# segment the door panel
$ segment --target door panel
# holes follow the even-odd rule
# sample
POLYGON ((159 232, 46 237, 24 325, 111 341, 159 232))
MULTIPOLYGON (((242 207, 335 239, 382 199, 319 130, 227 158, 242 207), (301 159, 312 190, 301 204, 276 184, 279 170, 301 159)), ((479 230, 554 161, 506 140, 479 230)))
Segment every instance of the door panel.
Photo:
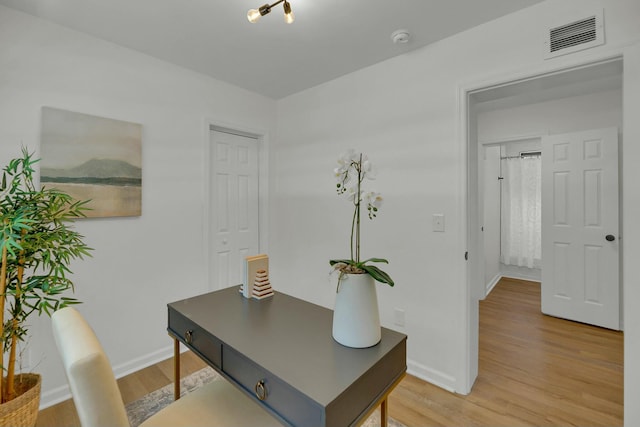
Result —
POLYGON ((618 134, 616 128, 612 128, 543 137, 542 164, 543 229, 542 284, 542 310, 545 314, 619 330, 619 289, 618 160, 618 134), (616 236, 614 241, 608 241, 606 235, 616 236))
POLYGON ((211 243, 212 264, 216 283, 212 284, 214 289, 240 284, 242 280, 243 261, 246 256, 257 254, 259 250, 258 173, 258 139, 219 131, 211 131, 212 156, 210 164, 212 165, 212 188, 217 193, 209 199, 216 202, 210 206, 212 230, 211 243))

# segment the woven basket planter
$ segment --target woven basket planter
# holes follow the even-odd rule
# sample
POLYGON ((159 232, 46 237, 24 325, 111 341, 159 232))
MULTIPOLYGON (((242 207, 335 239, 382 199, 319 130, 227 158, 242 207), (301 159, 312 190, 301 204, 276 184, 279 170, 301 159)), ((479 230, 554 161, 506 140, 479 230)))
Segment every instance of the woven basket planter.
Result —
POLYGON ((17 393, 21 393, 14 399, 6 403, 0 404, 0 427, 31 427, 35 426, 38 414, 40 398, 41 384, 41 376, 38 374, 20 374, 15 376, 15 381, 17 393))

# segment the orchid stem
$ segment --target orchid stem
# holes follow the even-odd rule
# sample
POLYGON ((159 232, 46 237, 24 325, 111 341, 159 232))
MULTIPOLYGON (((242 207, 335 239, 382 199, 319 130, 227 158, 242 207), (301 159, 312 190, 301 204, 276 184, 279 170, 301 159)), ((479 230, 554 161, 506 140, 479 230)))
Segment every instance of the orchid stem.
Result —
POLYGON ((356 263, 360 263, 360 204, 361 194, 362 172, 362 153, 361 153, 357 164, 356 165, 356 169, 358 173, 358 179, 356 199, 356 259, 356 263))
POLYGON ((354 211, 354 212, 352 220, 351 233, 350 245, 351 253, 351 258, 353 261, 354 257, 354 232, 356 223, 357 211, 357 207, 354 211))

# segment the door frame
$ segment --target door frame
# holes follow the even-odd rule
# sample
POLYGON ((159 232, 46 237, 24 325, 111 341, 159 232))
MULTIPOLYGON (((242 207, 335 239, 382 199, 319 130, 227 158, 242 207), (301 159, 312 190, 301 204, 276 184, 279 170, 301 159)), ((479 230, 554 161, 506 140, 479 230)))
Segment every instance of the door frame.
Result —
MULTIPOLYGON (((469 394, 478 374, 479 343, 479 301, 481 297, 484 279, 481 266, 484 261, 481 243, 477 185, 469 185, 478 179, 478 159, 479 147, 475 123, 470 122, 472 103, 470 96, 474 93, 524 82, 538 80, 552 75, 575 71, 612 61, 621 60, 624 66, 626 46, 621 46, 593 54, 589 53, 566 57, 559 60, 545 63, 538 67, 530 67, 525 71, 515 71, 458 85, 458 137, 461 160, 459 164, 461 195, 460 205, 461 229, 459 246, 461 254, 465 255, 462 262, 464 281, 461 294, 463 299, 458 314, 462 324, 464 342, 459 361, 461 376, 457 391, 463 394, 469 394)), ((620 275, 621 295, 628 295, 624 288, 629 272, 620 275)), ((621 231, 627 232, 631 221, 624 221, 624 216, 620 222, 621 231)), ((630 307, 624 298, 623 305, 623 312, 626 317, 630 307)), ((624 122, 623 135, 635 124, 624 122)), ((620 199, 622 204, 623 194, 621 190, 620 199)), ((624 257, 629 256, 629 250, 624 257)))
POLYGON ((259 184, 258 188, 259 222, 258 226, 259 246, 259 253, 268 253, 269 196, 268 191, 268 165, 269 135, 267 130, 256 128, 247 125, 225 122, 217 119, 205 118, 203 125, 203 158, 202 162, 203 190, 203 222, 202 227, 204 234, 202 241, 203 264, 207 290, 216 290, 221 287, 213 283, 212 279, 215 275, 210 261, 213 239, 210 222, 211 211, 210 207, 211 199, 211 180, 212 174, 210 133, 215 130, 258 139, 258 176, 259 184))

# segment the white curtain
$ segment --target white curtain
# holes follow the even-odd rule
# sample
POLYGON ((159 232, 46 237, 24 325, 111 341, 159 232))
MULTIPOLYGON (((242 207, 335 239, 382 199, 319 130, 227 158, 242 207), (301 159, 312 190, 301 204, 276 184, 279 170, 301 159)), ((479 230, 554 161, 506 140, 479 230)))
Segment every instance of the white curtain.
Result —
POLYGON ((502 159, 502 176, 501 231, 501 262, 507 265, 514 265, 531 268, 540 268, 541 263, 541 156, 531 156, 502 159))

